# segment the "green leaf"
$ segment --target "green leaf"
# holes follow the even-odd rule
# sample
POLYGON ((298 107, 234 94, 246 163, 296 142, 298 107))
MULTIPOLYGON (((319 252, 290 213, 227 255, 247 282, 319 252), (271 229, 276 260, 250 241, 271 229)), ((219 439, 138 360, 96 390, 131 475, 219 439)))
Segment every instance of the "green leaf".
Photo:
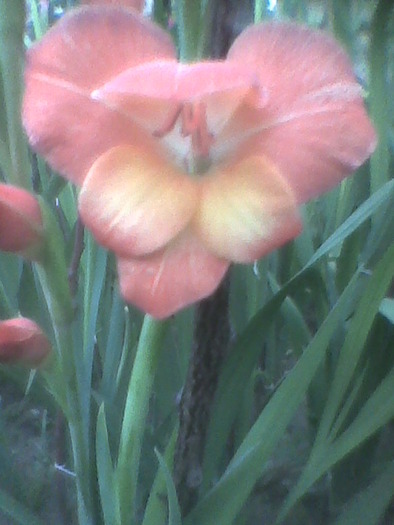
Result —
POLYGON ((380 210, 384 203, 394 195, 394 180, 389 181, 358 207, 356 211, 326 240, 316 251, 306 266, 308 267, 314 264, 333 249, 345 240, 350 235, 362 224, 375 213, 380 210))
POLYGON ((82 266, 85 271, 83 319, 83 356, 80 356, 78 366, 76 370, 78 374, 79 396, 83 416, 84 430, 87 437, 89 426, 91 395, 91 385, 93 361, 97 326, 97 319, 101 296, 105 281, 107 265, 107 251, 97 245, 89 234, 85 231, 85 240, 86 244, 85 253, 86 258, 83 262, 82 266))
POLYGON ((229 355, 219 379, 219 382, 212 410, 212 414, 207 436, 206 449, 203 466, 203 492, 207 490, 211 483, 222 454, 233 423, 243 398, 242 393, 245 385, 249 380, 262 349, 264 337, 275 318, 286 296, 299 286, 306 280, 310 286, 313 270, 305 271, 299 274, 282 288, 252 319, 245 330, 236 340, 230 351, 229 355))
POLYGON ((389 505, 394 493, 394 462, 390 462, 387 466, 385 470, 370 483, 366 489, 356 495, 351 501, 347 503, 337 519, 332 525, 379 525, 387 508, 389 505))
POLYGON ((116 483, 119 496, 122 522, 124 522, 136 513, 136 497, 142 444, 149 407, 149 403, 158 362, 159 355, 168 325, 168 321, 158 321, 146 314, 141 332, 127 393, 119 442, 118 460, 116 467, 116 483))
POLYGON ((1 489, 0 490, 0 508, 4 513, 15 521, 19 525, 44 525, 43 522, 28 509, 14 498, 1 489))
POLYGON ((5 311, 10 313, 10 318, 13 311, 14 315, 18 309, 17 297, 21 279, 23 266, 23 262, 21 258, 13 254, 4 253, 0 252, 0 285, 1 289, 0 292, 1 308, 5 311))
POLYGON ((394 299, 392 298, 384 298, 381 303, 379 310, 380 313, 387 318, 390 322, 390 323, 394 325, 394 299))
POLYGON ((238 409, 241 400, 243 387, 248 381, 260 353, 263 339, 270 325, 276 317, 277 312, 286 296, 301 286, 304 279, 311 285, 311 276, 316 274, 308 273, 308 271, 339 245, 394 195, 394 181, 390 181, 362 204, 319 248, 301 270, 255 315, 246 328, 234 343, 220 378, 212 412, 211 420, 207 436, 206 450, 203 468, 203 492, 207 491, 213 479, 238 409))
POLYGON ((256 421, 230 463, 224 474, 214 487, 197 505, 186 518, 185 525, 229 525, 236 517, 253 489, 254 485, 262 474, 267 461, 305 395, 317 369, 323 360, 328 343, 335 332, 339 322, 343 321, 348 312, 349 305, 358 282, 357 274, 349 284, 340 298, 306 349, 298 362, 285 379, 256 421))
MULTIPOLYGON (((166 470, 159 468, 157 473, 151 490, 149 496, 144 515, 142 525, 164 525, 168 513, 167 509, 167 505, 163 498, 164 491, 166 490, 166 485, 168 490, 168 486, 166 478, 166 470)), ((178 433, 178 424, 174 429, 167 445, 164 458, 166 465, 172 466, 176 441, 178 433)))
POLYGON ((48 11, 43 9, 41 13, 39 12, 37 4, 37 0, 30 0, 30 15, 33 27, 35 40, 39 40, 41 38, 48 28, 48 19, 47 15, 48 11), (44 12, 46 16, 43 15, 44 12))
MULTIPOLYGON (((394 395, 394 370, 386 377, 366 403, 352 423, 343 434, 334 441, 331 430, 337 416, 339 407, 351 380, 366 339, 379 307, 394 274, 394 243, 381 260, 368 284, 351 323, 342 349, 339 356, 335 374, 314 446, 307 464, 297 484, 288 497, 280 513, 278 521, 282 521, 293 507, 312 485, 318 479, 330 468, 387 422, 394 414, 394 406, 392 402, 394 395)), ((349 410, 345 404, 344 410, 349 410)))
MULTIPOLYGON (((287 297, 284 301, 280 309, 286 329, 293 347, 297 350, 301 349, 309 343, 312 337, 307 324, 300 310, 295 302, 291 298, 287 297)), ((280 289, 280 288, 274 276, 270 273, 268 273, 268 279, 273 292, 277 293, 280 289)))
POLYGON ((101 505, 103 510, 104 520, 106 525, 121 525, 119 503, 117 496, 114 472, 109 445, 108 440, 108 434, 105 416, 104 406, 102 403, 98 413, 96 435, 96 449, 97 471, 101 505))
POLYGON ((169 469, 164 458, 162 456, 155 448, 155 452, 159 462, 161 468, 163 472, 166 483, 168 499, 169 509, 169 514, 168 525, 182 525, 181 513, 174 483, 169 469))
POLYGON ((6 174, 8 182, 30 189, 32 185, 30 174, 31 173, 28 156, 28 151, 20 116, 23 91, 23 72, 24 50, 23 36, 25 25, 25 0, 1 0, 0 5, 0 66, 3 85, 8 135, 8 140, 12 171, 6 174))
POLYGON ((346 337, 342 348, 340 352, 334 376, 316 440, 325 440, 328 436, 335 419, 351 381, 355 370, 360 359, 366 339, 384 296, 394 274, 394 243, 374 272, 373 276, 370 280, 348 329, 346 337))
POLYGON ((373 192, 380 187, 389 179, 389 165, 390 161, 389 142, 389 121, 388 117, 389 113, 389 91, 386 74, 388 63, 388 49, 390 32, 389 31, 390 12, 394 5, 392 0, 380 0, 377 5, 371 27, 370 60, 370 104, 372 116, 379 138, 379 140, 375 151, 371 158, 371 187, 373 192))
POLYGON ((110 319, 103 366, 101 391, 104 397, 110 402, 115 398, 117 383, 116 378, 121 358, 125 327, 124 302, 115 290, 112 294, 112 302, 110 312, 108 307, 105 315, 110 316, 110 319))

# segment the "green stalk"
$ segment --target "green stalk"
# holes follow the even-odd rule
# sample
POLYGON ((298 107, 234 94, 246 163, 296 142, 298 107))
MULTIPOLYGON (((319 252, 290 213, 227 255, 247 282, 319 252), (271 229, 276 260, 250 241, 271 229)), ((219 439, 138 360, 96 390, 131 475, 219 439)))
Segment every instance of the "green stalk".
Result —
MULTIPOLYGON (((0 169, 3 173, 0 173, 0 182, 3 182, 5 180, 12 180, 13 174, 13 168, 9 152, 8 146, 4 140, 3 141, 0 136, 0 169)), ((0 79, 1 82, 1 76, 0 79)), ((1 112, 1 107, 0 110, 1 112)))
POLYGON ((59 401, 67 419, 70 433, 77 490, 78 512, 78 525, 96 525, 90 477, 91 469, 89 454, 89 442, 88 435, 84 430, 85 420, 83 416, 82 403, 78 381, 78 368, 81 364, 81 353, 75 345, 73 335, 75 331, 72 303, 68 282, 68 275, 64 251, 64 241, 56 220, 48 206, 43 199, 39 199, 41 207, 45 234, 45 243, 43 247, 40 262, 34 266, 46 301, 54 333, 58 358, 57 365, 48 371, 47 378, 54 396, 59 401))
POLYGON ((64 248, 64 240, 58 224, 51 210, 45 201, 41 197, 37 197, 41 208, 44 234, 45 239, 40 258, 40 264, 36 264, 36 270, 40 280, 54 326, 68 325, 71 321, 73 317, 72 301, 68 283, 68 272, 65 259, 64 248))
POLYGON ((265 0, 255 0, 254 17, 254 22, 255 24, 261 22, 263 18, 263 15, 265 7, 265 0))
POLYGON ((198 52, 200 48, 201 13, 201 0, 177 0, 176 5, 176 13, 178 25, 179 44, 180 52, 180 58, 181 62, 191 62, 199 59, 198 52))
POLYGON ((121 522, 124 525, 131 523, 131 516, 136 515, 136 496, 139 466, 142 443, 149 407, 149 403, 158 362, 159 354, 165 334, 168 323, 155 320, 146 314, 143 324, 129 385, 124 412, 124 417, 121 431, 117 466, 115 473, 120 504, 121 522))
POLYGON ((10 318, 14 317, 15 313, 10 302, 5 290, 2 282, 0 280, 0 313, 4 314, 4 318, 10 318))
POLYGON ((57 285, 53 286, 54 280, 51 274, 52 267, 47 272, 45 267, 37 267, 37 273, 46 298, 54 332, 58 356, 58 367, 49 372, 47 378, 54 396, 59 401, 66 417, 70 433, 77 490, 78 525, 95 525, 93 502, 91 491, 90 474, 91 469, 88 449, 89 445, 84 432, 84 421, 82 414, 81 401, 78 394, 79 390, 77 383, 77 368, 79 364, 78 356, 73 343, 73 324, 69 316, 69 309, 66 303, 62 317, 61 310, 63 296, 58 297, 56 293, 63 288, 57 285), (50 309, 52 304, 56 305, 55 310, 50 309))
MULTIPOLYGON (((66 408, 65 413, 69 429, 73 457, 73 461, 77 492, 77 501, 78 525, 95 525, 96 523, 93 505, 90 476, 91 469, 88 449, 89 445, 84 432, 84 421, 82 415, 81 401, 79 397, 79 389, 77 383, 77 378, 78 356, 73 344, 72 335, 72 323, 60 326, 53 320, 56 340, 61 362, 61 388, 65 389, 66 408)), ((55 377, 59 381, 59 377, 55 377)))
POLYGON ((25 7, 24 0, 0 0, 0 63, 5 103, 9 145, 12 167, 12 171, 6 174, 11 178, 7 181, 31 190, 30 166, 28 156, 28 151, 20 117, 23 92, 23 78, 24 46, 23 41, 25 18, 25 7))
POLYGON ((377 5, 372 22, 371 29, 370 58, 370 105, 372 116, 379 138, 376 149, 370 160, 371 170, 371 187, 372 193, 378 189, 389 180, 389 165, 390 161, 389 142, 389 120, 387 117, 389 114, 389 96, 386 74, 388 62, 388 49, 389 25, 391 10, 394 6, 391 0, 380 0, 377 5))
POLYGON ((56 316, 50 311, 59 359, 59 367, 48 374, 48 380, 56 400, 61 400, 61 405, 66 417, 70 433, 77 492, 78 525, 95 525, 92 493, 91 492, 90 473, 91 469, 88 449, 89 445, 84 432, 84 421, 82 415, 81 401, 78 395, 79 391, 77 383, 77 368, 79 364, 77 353, 73 343, 73 324, 71 320, 67 320, 68 308, 64 310, 64 318, 59 317, 59 298, 53 296, 59 287, 48 289, 46 284, 53 282, 46 272, 44 267, 37 271, 45 296, 50 298, 50 304, 57 303, 56 316))
POLYGON ((210 37, 212 34, 213 14, 213 0, 205 0, 202 5, 201 16, 200 15, 201 21, 200 26, 201 26, 197 56, 200 59, 208 55, 209 57, 210 49, 210 37))

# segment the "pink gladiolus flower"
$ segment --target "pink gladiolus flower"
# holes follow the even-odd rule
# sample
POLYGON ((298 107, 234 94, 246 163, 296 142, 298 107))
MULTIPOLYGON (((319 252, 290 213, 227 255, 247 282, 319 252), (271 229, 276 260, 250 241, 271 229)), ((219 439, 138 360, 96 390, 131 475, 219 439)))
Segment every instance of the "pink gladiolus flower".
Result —
POLYGON ((11 185, 0 184, 0 250, 10 252, 18 253, 26 258, 34 260, 39 260, 43 241, 43 228, 41 210, 37 200, 34 196, 25 190, 11 185))
POLYGON ((16 363, 21 362, 30 367, 34 368, 40 365, 51 351, 51 345, 47 337, 36 323, 30 319, 24 317, 0 321, 0 363, 16 363))
POLYGON ((28 54, 24 111, 24 123, 32 146, 66 177, 81 187, 79 206, 81 218, 99 242, 117 254, 121 293, 126 299, 159 319, 214 292, 232 262, 251 263, 295 237, 302 228, 297 206, 333 187, 368 158, 375 146, 375 134, 363 105, 361 89, 355 80, 349 60, 332 37, 295 24, 268 23, 247 28, 234 42, 225 61, 178 64, 171 39, 163 30, 128 9, 93 7, 79 9, 65 16, 28 54))

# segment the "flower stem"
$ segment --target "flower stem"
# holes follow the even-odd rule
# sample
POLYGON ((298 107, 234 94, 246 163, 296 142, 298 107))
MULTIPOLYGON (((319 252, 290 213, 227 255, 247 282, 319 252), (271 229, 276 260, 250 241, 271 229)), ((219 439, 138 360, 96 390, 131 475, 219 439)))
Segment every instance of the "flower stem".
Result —
POLYGON ((196 50, 198 49, 200 28, 201 5, 199 0, 178 0, 176 3, 179 41, 180 55, 180 60, 183 62, 189 62, 198 59, 196 56, 196 50))
POLYGON ((3 284, 0 280, 0 314, 2 314, 2 318, 9 318, 14 317, 16 313, 12 307, 12 306, 4 288, 3 284))
POLYGON ((78 379, 82 360, 82 350, 75 341, 78 328, 75 322, 64 251, 64 240, 56 220, 47 204, 40 199, 46 241, 43 250, 41 262, 34 266, 45 297, 54 333, 58 359, 55 366, 48 372, 47 377, 51 391, 59 403, 66 416, 70 434, 77 491, 78 521, 79 525, 92 525, 96 524, 94 503, 92 492, 92 470, 89 451, 89 434, 83 409, 83 400, 78 379))
POLYGON ((60 352, 65 380, 65 384, 67 407, 66 415, 70 434, 77 491, 78 525, 95 525, 96 521, 93 505, 93 500, 91 486, 91 467, 89 455, 89 440, 85 430, 80 397, 77 382, 77 377, 78 357, 73 344, 71 334, 71 326, 67 327, 61 326, 57 334, 58 345, 60 352))
POLYGON ((258 23, 262 21, 264 11, 265 3, 265 1, 261 0, 255 0, 254 15, 254 23, 258 23))
POLYGON ((135 502, 141 450, 146 420, 149 408, 149 403, 160 351, 168 323, 164 321, 158 321, 146 314, 141 332, 129 385, 124 412, 124 417, 121 432, 118 459, 116 470, 117 487, 119 496, 121 517, 121 523, 126 524, 131 522, 130 516, 135 516, 136 510, 135 502))
MULTIPOLYGON (((23 38, 25 23, 25 5, 23 0, 1 0, 0 5, 0 71, 3 84, 4 98, 8 136, 8 141, 12 170, 8 170, 7 177, 9 183, 31 189, 30 167, 27 146, 20 118, 23 89, 23 72, 24 50, 23 38)), ((3 150, 3 159, 6 157, 3 150)))
POLYGON ((193 348, 180 406, 180 424, 174 460, 174 476, 180 505, 184 514, 189 511, 196 501, 202 480, 202 466, 205 441, 210 415, 210 411, 216 390, 219 375, 223 361, 226 355, 230 336, 230 326, 228 314, 229 288, 229 277, 227 276, 213 296, 206 299, 199 304, 197 309, 193 348))

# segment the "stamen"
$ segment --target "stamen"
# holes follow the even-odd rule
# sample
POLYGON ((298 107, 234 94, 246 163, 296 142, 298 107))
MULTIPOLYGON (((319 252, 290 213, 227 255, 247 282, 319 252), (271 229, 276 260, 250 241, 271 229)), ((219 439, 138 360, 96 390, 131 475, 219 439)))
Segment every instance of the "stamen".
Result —
POLYGON ((183 137, 191 136, 193 152, 196 156, 203 157, 208 157, 210 149, 213 143, 213 136, 209 131, 207 126, 206 107, 202 101, 194 104, 190 103, 184 105, 184 107, 181 118, 182 118, 182 125, 181 132, 183 137))
POLYGON ((183 105, 179 104, 173 111, 169 113, 166 119, 163 123, 161 127, 153 132, 153 136, 158 138, 162 138, 173 130, 177 121, 183 110, 183 105))
POLYGON ((190 137, 192 146, 193 154, 196 158, 208 158, 211 147, 214 141, 213 136, 209 131, 207 125, 206 106, 202 101, 194 103, 190 102, 179 105, 170 113, 160 128, 153 132, 154 137, 161 138, 173 130, 179 117, 181 119, 180 128, 181 136, 185 138, 190 137))

